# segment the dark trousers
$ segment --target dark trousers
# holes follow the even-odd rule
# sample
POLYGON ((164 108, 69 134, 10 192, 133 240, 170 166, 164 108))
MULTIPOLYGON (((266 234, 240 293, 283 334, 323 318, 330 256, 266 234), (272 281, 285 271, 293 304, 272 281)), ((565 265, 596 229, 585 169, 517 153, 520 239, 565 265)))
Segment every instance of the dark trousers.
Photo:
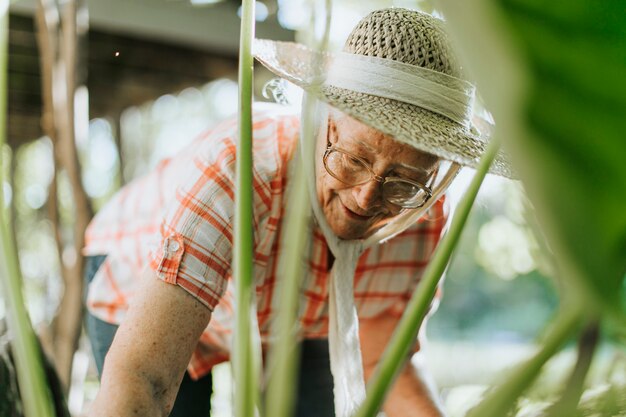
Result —
MULTIPOLYGON (((334 417, 333 383, 330 364, 327 339, 318 340, 305 340, 301 347, 301 354, 300 373, 297 392, 295 417, 334 417)), ((197 381, 192 380, 186 372, 173 407, 170 417, 210 417, 210 401, 212 390, 212 379, 210 373, 197 381)), ((101 375, 104 359, 113 339, 118 326, 104 322, 87 312, 85 319, 86 327, 99 375, 101 375)), ((85 289, 106 257, 104 256, 92 256, 86 258, 85 271, 85 289)))

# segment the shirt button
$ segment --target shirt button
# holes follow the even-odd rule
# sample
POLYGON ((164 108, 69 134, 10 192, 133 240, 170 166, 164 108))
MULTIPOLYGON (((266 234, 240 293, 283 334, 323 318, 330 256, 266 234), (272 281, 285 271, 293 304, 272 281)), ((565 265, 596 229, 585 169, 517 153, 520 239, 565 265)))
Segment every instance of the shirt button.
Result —
POLYGON ((177 250, 181 247, 180 246, 178 242, 173 240, 173 241, 170 242, 168 246, 169 251, 174 252, 179 251, 177 250))

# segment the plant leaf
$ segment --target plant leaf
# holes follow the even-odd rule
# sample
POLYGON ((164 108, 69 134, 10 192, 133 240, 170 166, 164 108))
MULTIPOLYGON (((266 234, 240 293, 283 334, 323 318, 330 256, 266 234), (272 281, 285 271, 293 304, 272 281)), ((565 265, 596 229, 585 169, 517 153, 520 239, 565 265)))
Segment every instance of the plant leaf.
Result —
POLYGON ((626 155, 625 125, 626 103, 626 18, 623 2, 614 0, 603 2, 576 0, 568 2, 540 2, 536 0, 477 0, 465 1, 443 0, 440 3, 466 62, 476 78, 488 108, 493 112, 496 123, 496 135, 500 136, 535 208, 539 224, 555 257, 556 273, 561 283, 563 307, 556 319, 556 324, 536 356, 512 372, 471 415, 482 416, 504 416, 553 353, 578 330, 574 318, 605 313, 623 326, 626 319, 624 312, 624 283, 626 268, 626 165, 623 160, 626 155))
POLYGON ((574 283, 579 293, 595 295, 597 304, 617 307, 621 305, 620 289, 626 268, 626 165, 623 160, 626 153, 626 142, 623 138, 626 127, 623 116, 626 112, 626 82, 624 76, 626 69, 626 18, 623 2, 609 1, 600 3, 584 0, 565 3, 555 2, 546 7, 533 0, 502 0, 503 10, 522 53, 527 57, 530 82, 523 118, 529 134, 520 136, 515 148, 523 151, 519 159, 522 173, 533 170, 542 174, 524 179, 535 205, 540 201, 543 220, 553 232, 551 240, 560 240, 563 254, 581 273, 572 275, 581 280, 574 283))
POLYGON ((453 10, 452 1, 440 2, 452 23, 470 65, 473 69, 498 126, 497 133, 501 136, 538 214, 539 222, 556 254, 560 277, 575 298, 587 300, 595 309, 609 311, 618 318, 624 311, 622 292, 626 269, 626 165, 623 160, 626 153, 626 143, 624 139, 626 106, 626 22, 623 2, 612 0, 600 2, 585 0, 546 3, 535 0, 474 0, 462 7, 468 14, 453 10), (478 39, 488 39, 495 47, 488 50, 478 39), (472 31, 478 36, 467 36, 463 29, 472 31))

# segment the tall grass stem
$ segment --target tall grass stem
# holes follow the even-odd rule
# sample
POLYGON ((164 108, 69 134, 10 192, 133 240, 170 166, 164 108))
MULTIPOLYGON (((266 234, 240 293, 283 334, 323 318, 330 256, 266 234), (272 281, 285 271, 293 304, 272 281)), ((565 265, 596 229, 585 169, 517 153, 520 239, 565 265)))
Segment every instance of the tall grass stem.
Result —
POLYGON ((499 142, 494 138, 489 144, 473 179, 458 206, 447 233, 442 239, 424 273, 420 283, 393 335, 367 387, 367 396, 363 404, 357 412, 356 417, 373 417, 381 407, 385 397, 403 366, 406 364, 410 348, 414 345, 419 329, 430 306, 440 280, 458 242, 475 199, 486 174, 500 146, 499 142))
MULTIPOLYGON (((22 291, 22 278, 19 265, 17 252, 10 228, 10 223, 3 196, 3 188, 0 188, 0 280, 7 311, 8 326, 12 335, 11 344, 16 366, 21 399, 25 417, 51 417, 55 416, 52 396, 46 378, 41 350, 29 318, 24 302, 22 291)), ((0 151, 6 142, 7 120, 7 95, 8 25, 8 0, 0 0, 0 151)), ((0 161, 0 186, 5 183, 3 176, 5 161, 0 161)))
MULTIPOLYGON (((282 258, 285 262, 279 266, 280 275, 280 282, 279 291, 277 295, 280 307, 273 330, 269 366, 271 371, 267 389, 265 416, 280 417, 288 417, 292 414, 298 370, 299 351, 297 337, 297 316, 300 284, 302 280, 303 268, 303 254, 306 248, 310 205, 305 173, 303 164, 295 163, 295 176, 290 179, 289 187, 291 191, 281 238, 284 254, 282 258)), ((295 162, 299 162, 300 154, 295 162)))
POLYGON ((253 324, 255 311, 253 304, 253 230, 252 121, 253 61, 251 50, 255 29, 255 4, 254 0, 244 0, 242 8, 239 57, 239 124, 237 150, 235 203, 233 272, 236 288, 236 318, 233 363, 235 386, 234 396, 236 417, 253 417, 258 396, 258 374, 255 347, 256 328, 253 324))
POLYGON ((515 405, 517 399, 532 382, 536 377, 545 363, 552 357, 575 332, 579 330, 581 325, 584 321, 584 315, 579 307, 570 305, 559 311, 554 324, 550 329, 538 352, 530 359, 520 364, 511 372, 506 372, 506 379, 492 390, 481 403, 468 413, 467 417, 498 417, 505 416, 515 405))
MULTIPOLYGON (((299 290, 303 272, 304 253, 306 249, 309 217, 311 209, 306 173, 306 168, 311 161, 303 161, 303 155, 310 155, 316 139, 313 133, 317 131, 315 124, 316 99, 307 94, 304 98, 301 115, 301 134, 299 146, 308 151, 298 152, 289 186, 290 191, 286 217, 281 238, 285 253, 282 258, 284 262, 279 266, 281 280, 280 289, 280 307, 272 334, 274 342, 270 354, 269 368, 271 372, 267 390, 265 416, 280 417, 292 416, 297 383, 299 353, 297 327, 298 329, 297 317, 299 290)), ((313 6, 313 17, 309 31, 309 42, 314 49, 323 51, 327 49, 332 11, 330 0, 323 0, 323 30, 320 41, 315 36, 316 22, 319 18, 318 9, 313 6)))

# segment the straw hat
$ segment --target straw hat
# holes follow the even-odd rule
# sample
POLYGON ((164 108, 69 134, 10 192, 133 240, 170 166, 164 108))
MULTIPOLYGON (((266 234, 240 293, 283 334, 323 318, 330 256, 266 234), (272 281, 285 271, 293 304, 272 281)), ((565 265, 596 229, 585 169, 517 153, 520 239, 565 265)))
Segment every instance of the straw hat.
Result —
MULTIPOLYGON (((469 167, 476 167, 486 147, 486 135, 481 135, 470 115, 467 123, 461 123, 422 106, 389 98, 375 91, 361 92, 348 88, 338 80, 325 80, 325 75, 337 54, 321 54, 297 43, 256 40, 254 48, 255 57, 273 72, 312 93, 325 102, 376 129, 418 149, 469 167)), ((383 58, 382 63, 390 60, 426 69, 423 73, 443 77, 445 85, 450 80, 456 84, 467 83, 462 78, 462 71, 445 33, 442 21, 426 13, 399 8, 391 8, 372 12, 360 21, 350 34, 344 46, 344 52, 361 56, 383 58)), ((508 177, 513 176, 505 155, 499 153, 489 172, 508 177)), ((369 79, 378 78, 376 74, 369 79)))

